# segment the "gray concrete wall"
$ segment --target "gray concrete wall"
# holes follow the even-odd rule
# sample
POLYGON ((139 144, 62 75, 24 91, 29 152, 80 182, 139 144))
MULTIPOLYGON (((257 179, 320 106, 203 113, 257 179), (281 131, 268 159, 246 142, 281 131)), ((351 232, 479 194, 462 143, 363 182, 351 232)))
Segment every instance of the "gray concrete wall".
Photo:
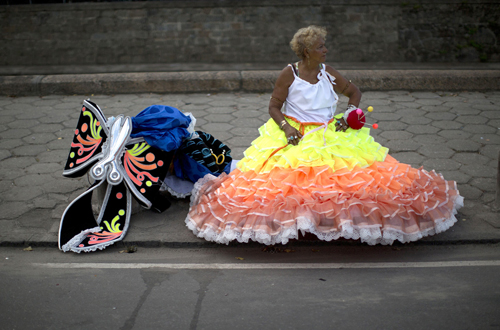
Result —
POLYGON ((307 1, 255 0, 225 1, 210 0, 206 1, 182 1, 91 3, 42 5, 0 6, 0 65, 68 65, 101 64, 178 63, 202 62, 207 63, 285 63, 297 59, 287 44, 298 28, 312 24, 325 26, 328 30, 329 62, 500 62, 499 40, 500 34, 500 4, 496 1, 448 1, 346 0, 342 1, 314 0, 307 1))

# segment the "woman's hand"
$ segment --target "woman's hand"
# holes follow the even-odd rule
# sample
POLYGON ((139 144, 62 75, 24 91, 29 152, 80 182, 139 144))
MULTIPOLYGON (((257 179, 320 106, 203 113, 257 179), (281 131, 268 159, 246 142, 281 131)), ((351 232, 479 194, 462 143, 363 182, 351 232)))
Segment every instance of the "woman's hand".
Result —
POLYGON ((284 125, 283 129, 287 138, 288 145, 289 144, 291 144, 295 146, 298 145, 302 137, 302 134, 296 129, 289 124, 288 123, 284 125))
POLYGON ((340 131, 345 132, 349 127, 348 125, 342 117, 339 121, 338 119, 336 123, 335 122, 336 130, 336 131, 340 131))

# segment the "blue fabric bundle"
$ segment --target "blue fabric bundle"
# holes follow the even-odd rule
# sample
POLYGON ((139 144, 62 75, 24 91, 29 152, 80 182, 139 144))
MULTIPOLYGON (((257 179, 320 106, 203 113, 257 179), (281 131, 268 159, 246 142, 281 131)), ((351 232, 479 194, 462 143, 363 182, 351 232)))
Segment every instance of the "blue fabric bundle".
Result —
POLYGON ((161 105, 153 105, 143 110, 136 116, 131 118, 133 126, 131 137, 134 138, 139 137, 143 137, 149 145, 168 152, 176 150, 180 147, 184 140, 191 136, 187 129, 191 122, 191 118, 185 115, 177 109, 173 107, 161 105))
POLYGON ((210 134, 201 131, 197 131, 198 137, 193 139, 184 141, 174 160, 174 172, 177 177, 189 180, 194 183, 207 174, 211 174, 217 176, 224 172, 229 174, 232 160, 230 148, 210 134))

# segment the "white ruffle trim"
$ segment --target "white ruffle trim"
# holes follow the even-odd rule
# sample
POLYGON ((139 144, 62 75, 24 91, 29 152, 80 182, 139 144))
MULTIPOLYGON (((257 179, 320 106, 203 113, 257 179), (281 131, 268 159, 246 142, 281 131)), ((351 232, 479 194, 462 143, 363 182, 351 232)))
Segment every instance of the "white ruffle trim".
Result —
POLYGON ((297 225, 289 227, 275 235, 271 235, 265 232, 251 229, 241 231, 228 229, 218 233, 212 228, 207 226, 206 228, 200 231, 190 219, 189 213, 185 221, 186 225, 196 236, 216 243, 225 244, 235 240, 241 243, 247 243, 251 240, 267 245, 273 245, 278 243, 285 244, 291 239, 298 239, 298 229, 303 233, 311 233, 317 236, 320 240, 329 241, 336 240, 340 238, 359 240, 370 245, 391 245, 395 241, 406 243, 416 241, 424 237, 429 236, 446 231, 457 222, 455 215, 458 209, 463 206, 463 197, 459 195, 454 202, 453 214, 450 218, 437 220, 435 222, 435 227, 426 230, 408 234, 401 231, 390 228, 386 228, 382 229, 378 226, 362 227, 352 225, 352 222, 347 221, 341 225, 341 231, 334 231, 326 233, 318 231, 311 220, 306 217, 300 217, 295 220, 297 225))
POLYGON ((163 184, 160 189, 160 191, 166 191, 171 195, 177 198, 181 198, 182 199, 187 197, 191 195, 191 192, 187 193, 184 194, 184 193, 174 191, 173 189, 164 183, 163 184))
POLYGON ((70 241, 61 247, 61 250, 64 252, 72 251, 76 253, 85 252, 93 252, 97 250, 97 249, 102 250, 111 245, 123 239, 125 233, 123 233, 116 239, 109 241, 101 243, 96 244, 92 246, 88 246, 81 248, 77 246, 85 239, 87 234, 92 233, 100 232, 102 227, 95 227, 93 228, 82 231, 80 234, 75 235, 70 241))
MULTIPOLYGON (((102 229, 98 226, 90 229, 84 230, 79 234, 75 235, 71 240, 61 247, 61 250, 64 252, 73 251, 79 253, 83 250, 76 250, 75 247, 79 245, 83 240, 86 236, 87 234, 92 233, 98 232, 102 229)), ((84 251, 87 252, 91 252, 89 251, 84 251)))
POLYGON ((203 193, 204 192, 200 190, 205 186, 205 184, 211 181, 213 181, 217 179, 217 177, 211 174, 207 174, 202 178, 201 178, 195 183, 193 188, 191 192, 190 203, 190 207, 199 203, 199 201, 203 193))

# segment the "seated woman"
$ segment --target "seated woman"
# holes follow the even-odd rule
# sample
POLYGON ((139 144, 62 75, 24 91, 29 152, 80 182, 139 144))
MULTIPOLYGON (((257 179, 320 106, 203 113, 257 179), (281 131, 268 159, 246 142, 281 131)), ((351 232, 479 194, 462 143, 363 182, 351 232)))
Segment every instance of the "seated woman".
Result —
POLYGON ((457 220, 454 216, 463 203, 455 182, 447 181, 439 174, 400 163, 388 154, 388 149, 375 142, 368 128, 354 129, 347 126, 345 114, 336 114, 339 92, 349 98, 347 113, 358 107, 361 97, 360 90, 331 67, 325 64, 327 49, 325 45, 326 29, 314 26, 298 30, 290 43, 293 50, 301 60, 284 68, 276 82, 269 105, 270 120, 259 129, 260 135, 245 152, 245 156, 231 173, 216 178, 208 174, 195 185, 186 224, 199 237, 220 243, 257 241, 266 244, 284 243, 299 237, 299 231, 316 235, 319 239, 328 241, 340 238, 360 239, 369 244, 391 244, 396 240, 405 243, 448 230, 457 220))

